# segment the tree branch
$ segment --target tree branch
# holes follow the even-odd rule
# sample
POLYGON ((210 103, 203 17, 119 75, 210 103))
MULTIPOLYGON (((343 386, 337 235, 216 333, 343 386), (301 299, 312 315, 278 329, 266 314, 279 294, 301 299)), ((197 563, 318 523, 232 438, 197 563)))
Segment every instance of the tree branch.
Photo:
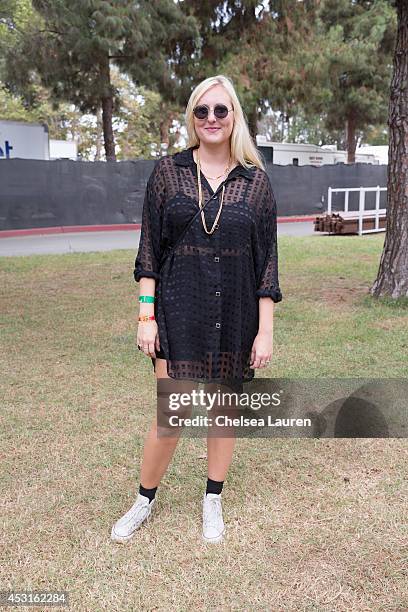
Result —
POLYGON ((63 32, 60 32, 56 30, 45 29, 43 30, 37 30, 37 33, 52 33, 57 34, 61 36, 65 35, 67 33, 63 32))

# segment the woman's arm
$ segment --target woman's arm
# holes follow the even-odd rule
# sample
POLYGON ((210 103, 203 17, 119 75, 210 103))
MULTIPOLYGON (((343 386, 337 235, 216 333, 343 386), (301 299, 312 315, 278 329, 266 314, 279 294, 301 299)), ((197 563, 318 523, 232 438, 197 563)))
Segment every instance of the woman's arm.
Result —
MULTIPOLYGON (((161 224, 162 212, 165 196, 165 184, 162 173, 162 168, 160 160, 155 166, 147 184, 143 206, 141 234, 134 269, 134 280, 139 283, 139 296, 155 296, 156 283, 160 278, 161 242, 161 224)), ((137 344, 141 346, 143 352, 150 357, 155 357, 155 351, 160 349, 157 323, 154 319, 149 321, 139 321, 137 333, 137 344)), ((139 302, 139 314, 151 316, 155 313, 154 303, 139 302)))
POLYGON ((259 297, 259 324, 258 333, 254 341, 251 354, 251 359, 250 368, 262 368, 267 366, 273 355, 273 325, 274 301, 269 297, 259 297))
POLYGON ((268 297, 259 298, 259 328, 258 333, 273 334, 273 325, 274 307, 274 303, 272 299, 268 297))
POLYGON ((273 351, 273 337, 274 303, 283 300, 279 285, 278 266, 277 233, 277 205, 269 179, 265 173, 264 178, 265 183, 262 185, 263 199, 260 227, 260 235, 264 260, 256 293, 259 304, 259 322, 258 333, 253 344, 251 356, 251 367, 255 368, 264 367, 268 364, 272 357, 273 351))
POLYGON ((160 276, 159 271, 161 256, 161 230, 163 206, 165 197, 164 182, 162 175, 162 168, 160 159, 156 164, 149 178, 146 189, 143 205, 141 231, 138 252, 135 260, 134 273, 134 278, 137 283, 143 277, 159 280, 160 276))
POLYGON ((282 295, 279 284, 278 265, 277 228, 277 203, 268 176, 264 173, 262 188, 262 208, 260 216, 259 231, 261 250, 263 257, 263 263, 259 279, 256 295, 260 298, 268 297, 274 302, 278 302, 282 300, 282 295))
MULTIPOLYGON (((150 321, 139 321, 137 331, 137 344, 141 346, 141 350, 148 356, 155 358, 156 356, 155 350, 160 351, 160 346, 157 323, 154 319, 150 321)), ((139 282, 140 288, 140 295, 155 296, 155 291, 156 281, 154 278, 146 277, 141 277, 139 282)), ((154 315, 154 303, 140 302, 139 305, 139 315, 154 315)))
MULTIPOLYGON (((156 280, 153 278, 145 277, 141 277, 139 285, 139 295, 155 296, 156 280)), ((147 315, 149 316, 154 315, 154 303, 140 302, 139 305, 139 315, 147 315)))

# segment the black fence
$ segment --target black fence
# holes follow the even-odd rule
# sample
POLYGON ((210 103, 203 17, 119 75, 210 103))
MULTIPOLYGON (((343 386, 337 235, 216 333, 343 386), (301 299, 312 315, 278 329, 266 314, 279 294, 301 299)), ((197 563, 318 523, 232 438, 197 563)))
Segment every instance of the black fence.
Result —
MULTIPOLYGON (((0 230, 71 225, 82 225, 140 223, 146 184, 155 162, 146 160, 114 162, 90 162, 62 160, 52 161, 8 159, 0 161, 0 230)), ((267 171, 271 181, 277 202, 279 216, 320 214, 327 208, 327 187, 385 187, 387 183, 387 166, 359 163, 351 165, 339 164, 317 167, 268 164, 267 171)), ((340 210, 343 205, 344 194, 333 194, 332 210, 340 210)), ((358 194, 350 194, 349 210, 358 209, 358 194)), ((374 194, 367 194, 368 208, 375 208, 374 194)), ((386 208, 386 192, 381 192, 380 207, 386 208)))

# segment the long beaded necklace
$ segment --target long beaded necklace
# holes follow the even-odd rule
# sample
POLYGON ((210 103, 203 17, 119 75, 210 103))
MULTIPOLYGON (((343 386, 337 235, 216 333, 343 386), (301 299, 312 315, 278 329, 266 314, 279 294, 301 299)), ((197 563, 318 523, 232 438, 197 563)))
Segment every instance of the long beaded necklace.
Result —
MULTIPOLYGON (((205 211, 201 210, 201 215, 203 227, 206 233, 210 235, 214 232, 216 227, 222 210, 224 198, 225 190, 225 182, 222 188, 221 203, 215 219, 211 229, 212 230, 208 230, 205 219, 204 212, 205 211)), ((204 208, 202 202, 203 202, 201 181, 201 167, 199 155, 197 150, 197 168, 198 188, 198 192, 199 196, 198 201, 200 209, 204 208)), ((217 179, 227 174, 230 167, 231 157, 229 163, 224 173, 218 177, 216 177, 217 179)), ((205 178, 211 178, 210 176, 205 178)))

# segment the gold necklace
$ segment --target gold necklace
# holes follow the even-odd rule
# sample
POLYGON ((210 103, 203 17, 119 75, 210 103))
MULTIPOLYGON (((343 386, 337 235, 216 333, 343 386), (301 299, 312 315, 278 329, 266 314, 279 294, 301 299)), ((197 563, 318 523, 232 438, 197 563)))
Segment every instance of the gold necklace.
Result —
MULTIPOLYGON (((203 172, 202 173, 205 177, 206 178, 212 180, 217 180, 220 178, 221 178, 228 173, 231 165, 231 154, 229 160, 229 161, 224 173, 216 177, 211 177, 207 175, 203 172)), ((199 154, 197 149, 197 160, 199 160, 199 154)))
POLYGON ((199 207, 201 210, 201 215, 203 227, 207 234, 212 234, 215 230, 215 226, 216 226, 222 210, 224 198, 225 188, 225 182, 223 185, 222 190, 221 203, 215 219, 211 230, 208 230, 207 227, 204 214, 202 200, 201 172, 201 168, 200 161, 198 153, 197 154, 197 170, 198 186, 199 200, 198 198, 199 207))
POLYGON ((223 174, 220 175, 216 177, 211 177, 203 173, 204 177, 211 180, 217 180, 220 178, 221 178, 227 174, 228 174, 230 168, 231 162, 231 157, 229 161, 229 162, 223 174))
POLYGON ((223 174, 220 175, 216 177, 211 177, 203 173, 202 173, 205 178, 211 180, 217 180, 224 176, 228 173, 229 167, 230 166, 228 166, 223 174))

